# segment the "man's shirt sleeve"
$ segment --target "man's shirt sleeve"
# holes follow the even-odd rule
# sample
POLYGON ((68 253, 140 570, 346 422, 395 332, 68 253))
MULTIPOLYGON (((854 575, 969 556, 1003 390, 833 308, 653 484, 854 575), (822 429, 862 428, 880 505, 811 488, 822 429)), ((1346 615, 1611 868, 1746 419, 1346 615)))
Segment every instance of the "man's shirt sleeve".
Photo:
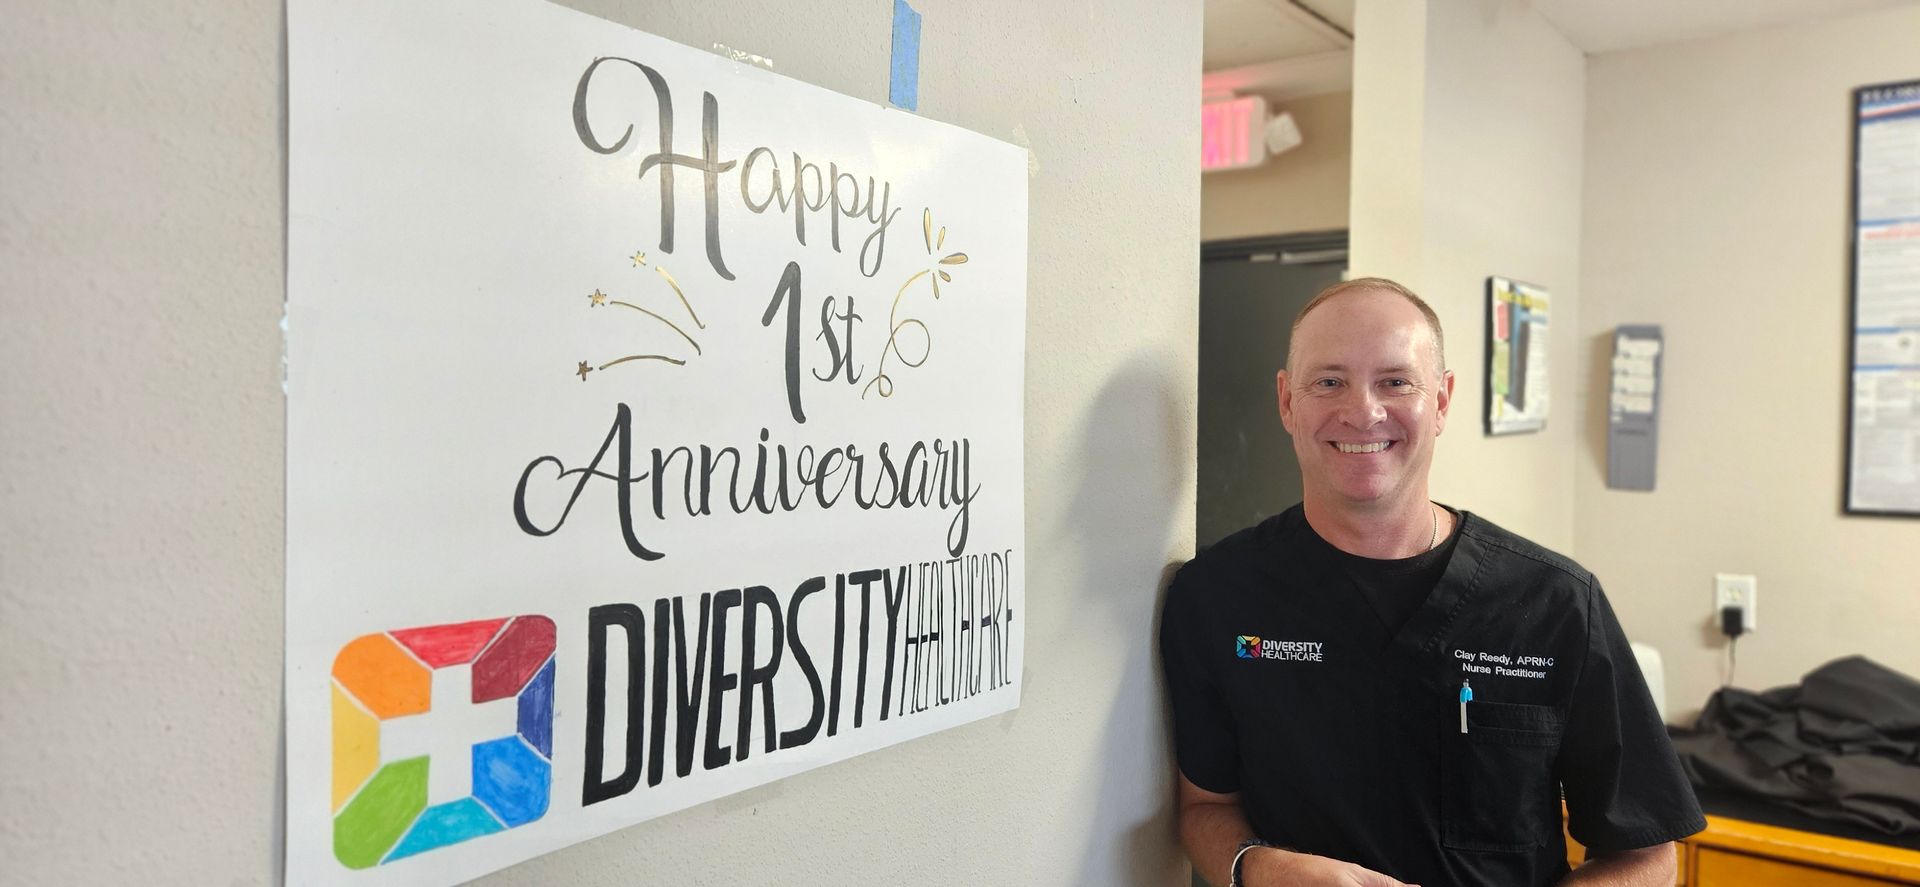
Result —
POLYGON ((1203 627, 1210 622, 1195 608, 1210 596, 1200 587, 1204 581, 1196 567, 1190 564, 1180 570, 1168 591, 1160 632, 1162 662, 1173 715, 1173 730, 1178 766, 1187 779, 1203 790, 1227 794, 1239 790, 1238 742, 1231 714, 1214 672, 1207 665, 1218 658, 1204 655, 1208 641, 1231 645, 1232 637, 1207 638, 1203 627))
POLYGON ((1558 767, 1567 803, 1570 835, 1595 854, 1645 847, 1683 838, 1704 829, 1705 821, 1692 789, 1678 761, 1626 637, 1597 582, 1592 584, 1587 599, 1587 648, 1572 699, 1558 767))

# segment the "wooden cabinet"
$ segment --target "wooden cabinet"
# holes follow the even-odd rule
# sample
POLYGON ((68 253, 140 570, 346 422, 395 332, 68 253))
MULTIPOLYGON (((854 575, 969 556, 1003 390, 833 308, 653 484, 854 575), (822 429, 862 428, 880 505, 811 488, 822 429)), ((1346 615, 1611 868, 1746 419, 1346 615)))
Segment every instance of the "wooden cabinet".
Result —
MULTIPOLYGON (((1920 885, 1920 852, 1709 815, 1706 830, 1678 844, 1678 884, 1687 887, 1884 887, 1888 885, 1920 885)), ((1577 866, 1584 858, 1584 850, 1568 836, 1569 864, 1577 866)))
POLYGON ((1700 847, 1693 852, 1694 883, 1709 885, 1753 885, 1757 887, 1768 885, 1793 885, 1797 887, 1883 887, 1901 882, 1850 874, 1779 859, 1724 851, 1708 847, 1700 847))

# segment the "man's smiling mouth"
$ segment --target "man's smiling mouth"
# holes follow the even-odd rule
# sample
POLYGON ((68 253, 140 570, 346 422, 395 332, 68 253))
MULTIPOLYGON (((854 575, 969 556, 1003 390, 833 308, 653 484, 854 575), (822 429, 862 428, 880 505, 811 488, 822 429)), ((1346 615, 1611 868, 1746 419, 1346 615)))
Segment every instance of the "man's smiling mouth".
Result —
POLYGON ((1368 443, 1355 443, 1329 442, 1340 452, 1350 454, 1367 454, 1385 451, 1394 445, 1395 441, 1381 441, 1368 443))

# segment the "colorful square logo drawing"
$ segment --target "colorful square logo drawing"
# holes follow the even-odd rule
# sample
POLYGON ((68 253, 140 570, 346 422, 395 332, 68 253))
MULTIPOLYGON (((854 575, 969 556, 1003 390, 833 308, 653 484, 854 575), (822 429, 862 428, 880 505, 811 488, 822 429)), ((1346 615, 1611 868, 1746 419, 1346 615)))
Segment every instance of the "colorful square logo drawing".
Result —
POLYGON ((551 796, 555 625, 545 616, 523 616, 373 633, 354 639, 339 650, 332 667, 332 808, 335 857, 349 868, 364 869, 530 823, 546 814, 551 796))
POLYGON ((1260 651, 1261 639, 1256 636, 1243 636, 1236 636, 1235 645, 1235 653, 1238 658, 1260 658, 1260 651))

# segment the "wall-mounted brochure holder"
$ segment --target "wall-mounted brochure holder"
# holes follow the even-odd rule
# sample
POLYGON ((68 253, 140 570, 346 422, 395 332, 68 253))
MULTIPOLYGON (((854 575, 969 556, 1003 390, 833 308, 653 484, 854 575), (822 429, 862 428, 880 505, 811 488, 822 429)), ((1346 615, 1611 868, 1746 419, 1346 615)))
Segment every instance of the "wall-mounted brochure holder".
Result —
POLYGON ((1657 459, 1657 441, 1661 359, 1664 345, 1661 328, 1656 325, 1624 325, 1617 327, 1611 369, 1611 390, 1608 409, 1607 486, 1614 489, 1650 491, 1655 487, 1657 459))

